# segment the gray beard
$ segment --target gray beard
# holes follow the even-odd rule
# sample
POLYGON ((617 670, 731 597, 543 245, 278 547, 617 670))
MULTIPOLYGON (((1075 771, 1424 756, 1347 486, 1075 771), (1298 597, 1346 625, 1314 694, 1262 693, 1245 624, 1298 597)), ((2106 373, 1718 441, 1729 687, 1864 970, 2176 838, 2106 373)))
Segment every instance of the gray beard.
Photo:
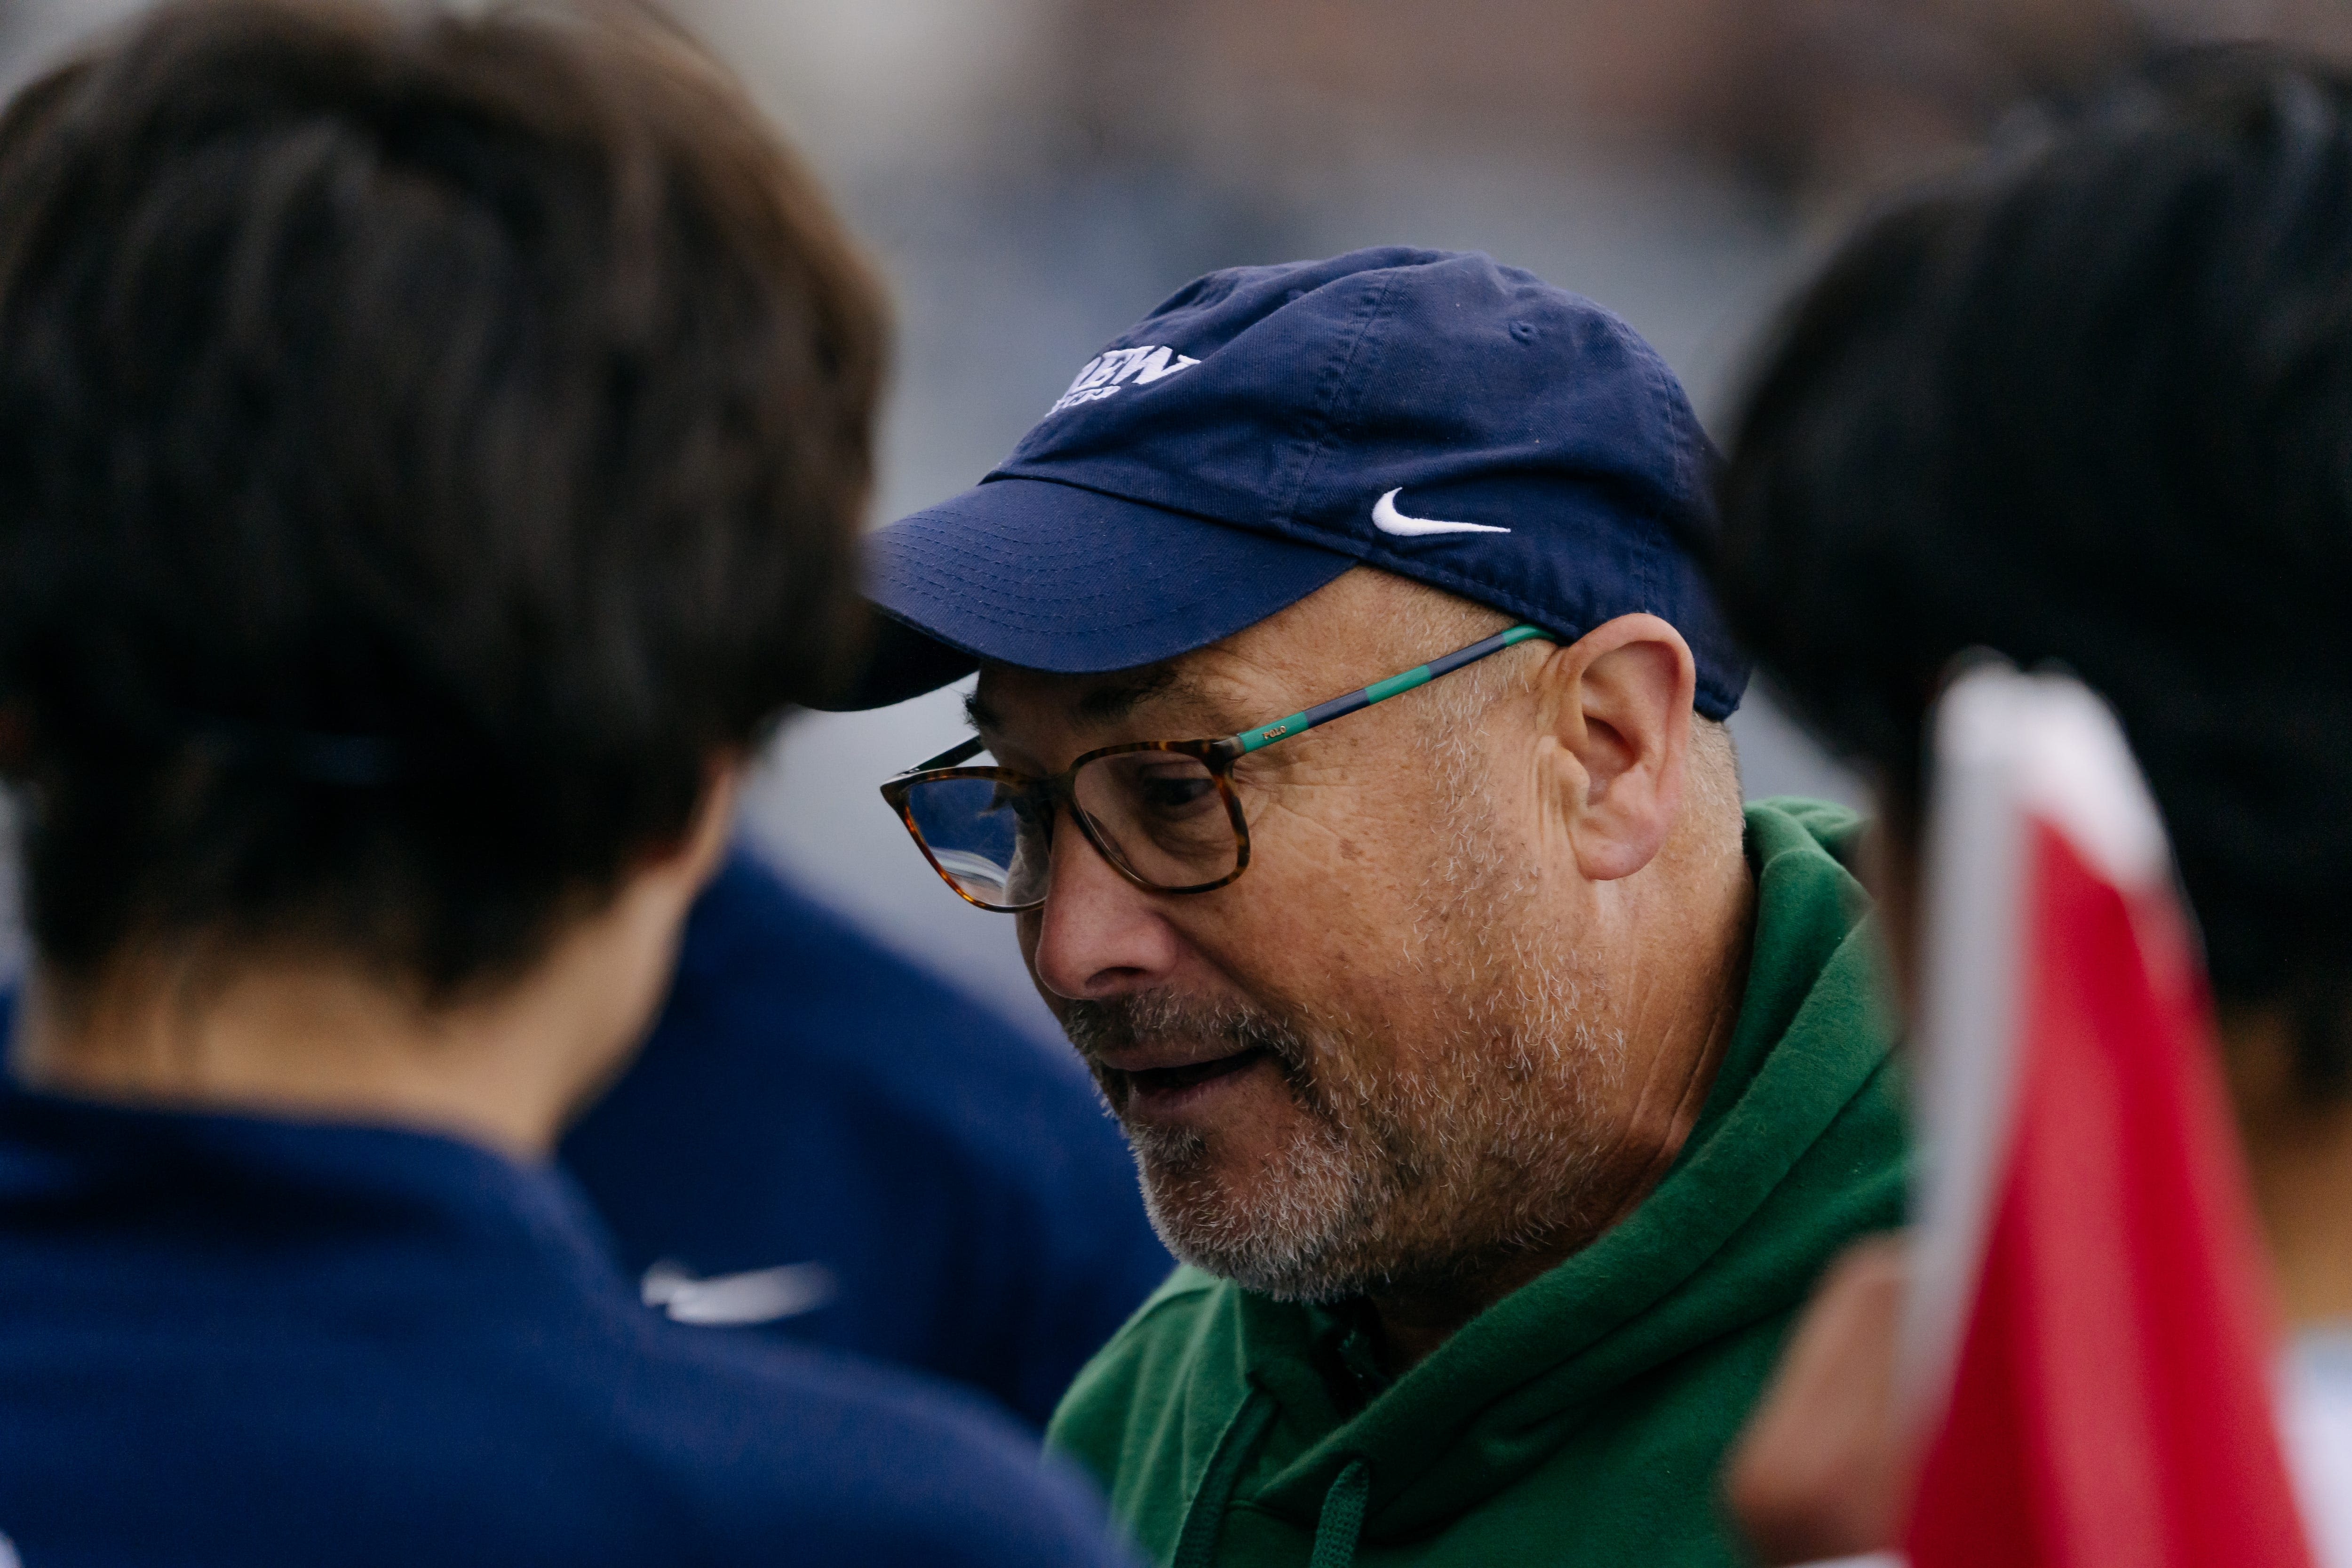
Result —
MULTIPOLYGON (((1465 1009, 1424 1073, 1410 1076, 1387 1067, 1347 1071, 1337 1044, 1353 1031, 1302 1028, 1251 1004, 1200 1005, 1160 990, 1108 1001, 1068 1004, 1064 1027, 1092 1066, 1099 1051, 1171 1038, 1265 1050, 1277 1067, 1307 1124, 1297 1136, 1248 1173, 1220 1169, 1208 1135, 1124 1121, 1150 1218, 1163 1243, 1180 1260, 1282 1300, 1328 1301, 1394 1289, 1436 1287, 1581 1225, 1600 1144, 1584 1110, 1595 1079, 1608 1078, 1622 1056, 1588 1027, 1553 1014, 1543 1021, 1565 1026, 1547 1039, 1497 1031, 1492 995, 1465 1009)), ((1114 1077, 1095 1067, 1115 1114, 1123 1110, 1114 1077)), ((1573 1004, 1573 985, 1549 1000, 1573 1004)))
POLYGON ((1073 1002, 1066 1006, 1063 1027, 1094 1069, 1130 1142, 1148 1215, 1161 1241, 1178 1259, 1282 1300, 1331 1300, 1351 1293, 1351 1283, 1363 1270, 1351 1258, 1391 1205, 1400 1173, 1361 1157, 1354 1120, 1339 1112, 1313 1076, 1315 1053, 1297 1031, 1264 1010, 1239 1003, 1215 1006, 1192 1004, 1163 989, 1104 1002, 1073 1002), (1242 1193, 1230 1192, 1215 1172, 1208 1139, 1199 1133, 1129 1121, 1115 1080, 1097 1065, 1099 1051, 1171 1037, 1220 1041, 1234 1051, 1261 1047, 1276 1064, 1295 1101, 1307 1113, 1307 1131, 1283 1149, 1242 1193))
POLYGON ((1209 1136, 1125 1121, 1148 1211, 1160 1239, 1179 1259, 1277 1299, 1324 1302, 1401 1289, 1442 1289, 1506 1258, 1598 1229, 1600 1171, 1612 1134, 1599 1109, 1624 1070, 1625 1043, 1600 984, 1538 918, 1547 893, 1522 847, 1505 839, 1492 813, 1489 773, 1465 713, 1438 725, 1428 752, 1433 821, 1447 825, 1423 882, 1409 895, 1413 933, 1404 959, 1425 981, 1434 1014, 1402 1019, 1286 1016, 1252 1003, 1200 1004, 1164 990, 1065 1006, 1064 1026, 1119 1112, 1124 1109, 1097 1052, 1158 1040, 1224 1041, 1232 1050, 1262 1047, 1277 1065, 1307 1123, 1305 1131, 1251 1172, 1220 1171, 1209 1136), (1409 1062, 1384 1046, 1407 1031, 1425 1043, 1409 1062))

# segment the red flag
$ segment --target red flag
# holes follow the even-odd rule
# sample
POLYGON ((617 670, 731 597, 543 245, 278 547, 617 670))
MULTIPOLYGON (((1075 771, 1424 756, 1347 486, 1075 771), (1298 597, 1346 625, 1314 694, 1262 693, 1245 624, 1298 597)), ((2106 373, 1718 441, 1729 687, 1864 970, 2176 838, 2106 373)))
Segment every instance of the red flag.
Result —
POLYGON ((1958 680, 1939 708, 1923 937, 1920 1110, 1927 1164, 1905 1349, 1905 1387, 1925 1446, 1904 1540, 1915 1568, 2310 1568, 2274 1422, 2273 1328, 2244 1178, 2225 1105, 2200 973, 2176 895, 2160 823, 2111 714, 2079 684, 1988 667, 1958 680))

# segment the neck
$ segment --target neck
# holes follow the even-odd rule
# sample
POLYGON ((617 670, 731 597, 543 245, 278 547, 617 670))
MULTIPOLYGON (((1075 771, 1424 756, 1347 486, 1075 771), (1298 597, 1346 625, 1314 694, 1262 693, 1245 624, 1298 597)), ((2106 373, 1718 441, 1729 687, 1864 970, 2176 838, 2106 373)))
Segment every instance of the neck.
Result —
POLYGON ((2225 1059, 2255 1201, 2272 1257, 2279 1303, 2289 1324, 2296 1328, 2352 1323, 2352 1247, 2346 1242, 2344 1216, 2352 1211, 2352 1099, 2315 1100, 2297 1085, 2293 1065, 2293 1022, 2280 1014, 2235 1014, 2222 1022, 2225 1059))
POLYGON ((1479 1313, 1582 1250, 1636 1210, 1676 1160, 1699 1116, 1738 1020, 1745 989, 1754 917, 1755 888, 1744 855, 1737 852, 1708 874, 1675 879, 1684 891, 1663 921, 1646 912, 1635 929, 1671 932, 1672 938, 1632 957, 1614 980, 1631 1005, 1625 1030, 1625 1058, 1632 1071, 1612 1098, 1609 1141, 1597 1152, 1593 1175, 1541 1243, 1510 1249, 1433 1282, 1412 1284, 1369 1295, 1388 1363, 1398 1372, 1419 1363, 1479 1313))
POLYGON ((582 900, 556 927, 543 953, 523 973, 445 1001, 375 967, 314 952, 230 951, 203 941, 116 959, 94 976, 68 984, 46 965, 37 965, 9 1066, 27 1086, 73 1096, 179 1109, 405 1126, 457 1137, 528 1160, 546 1157, 572 1115, 621 1070, 656 1010, 671 974, 687 911, 725 851, 739 771, 732 757, 714 757, 694 819, 677 843, 641 857, 599 904, 582 900))
POLYGON ((602 1030, 582 1034, 562 1004, 530 979, 484 998, 429 1007, 414 990, 329 960, 247 959, 215 973, 188 959, 119 965, 101 981, 70 986, 37 970, 29 987, 9 1067, 26 1086, 72 1097, 168 1109, 401 1126, 451 1135, 529 1160, 545 1156, 586 1085, 601 1078, 602 1030))

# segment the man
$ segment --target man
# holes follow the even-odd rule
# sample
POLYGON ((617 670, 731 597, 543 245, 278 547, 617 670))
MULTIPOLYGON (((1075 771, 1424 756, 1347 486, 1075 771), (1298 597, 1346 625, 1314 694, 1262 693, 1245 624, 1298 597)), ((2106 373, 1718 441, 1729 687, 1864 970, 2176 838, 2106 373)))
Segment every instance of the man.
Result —
MULTIPOLYGON (((2185 891, 2201 926, 2228 1076, 2284 1313, 2296 1331, 2284 1432, 2303 1477, 2319 1561, 2352 1564, 2352 626, 2342 604, 2352 564, 2352 337, 2346 281, 2352 258, 2352 83, 2341 72, 2257 52, 2185 58, 1885 215, 1856 237, 1799 301, 1756 383, 1727 475, 1718 581, 1738 626, 1820 733, 1874 772, 1890 826, 1881 877, 1898 968, 1910 968, 1926 712, 1954 658, 1974 647, 2070 668, 2113 704, 2166 819, 2185 891)), ((1732 1474, 1732 1502, 1769 1561, 1874 1549, 1894 1535, 1911 1456, 1888 1394, 1902 1256, 1883 1242, 1856 1252, 1825 1287, 1732 1474)))
POLYGON ((668 1317, 719 1335, 751 1331, 904 1363, 980 1388, 1041 1429, 1077 1369, 1164 1278, 1171 1266, 1144 1215, 1123 1145, 1083 1070, 862 932, 740 847, 698 897, 688 919, 672 990, 645 1048, 619 1082, 565 1134, 560 1155, 613 1232, 623 1264, 668 1317))
POLYGON ((26 1563, 614 1563, 772 1562, 1108 1563, 1087 1500, 978 1405, 853 1362, 701 1335, 646 1312, 549 1156, 564 1121, 623 1064, 664 990, 684 914, 721 854, 745 750, 782 705, 826 680, 868 458, 882 330, 878 298, 823 200, 721 73, 669 35, 562 12, 465 16, 277 2, 171 6, 24 89, 0 122, 0 762, 26 792, 26 892, 36 963, 0 1098, 0 1527, 26 1563))
POLYGON ((883 701, 980 666, 972 739, 884 789, 950 886, 982 908, 1010 910, 1031 972, 1125 1126, 1160 1235, 1187 1264, 1079 1378, 1049 1435, 1106 1480, 1121 1520, 1160 1562, 1301 1563, 1729 1563, 1708 1480, 1811 1277, 1847 1239, 1898 1215, 1903 1152, 1845 813, 1794 803, 1743 809, 1727 732, 1746 675, 1677 537, 1703 528, 1707 447, 1670 373, 1626 327, 1589 303, 1480 257, 1391 249, 1210 275, 1181 291, 1093 362, 987 482, 877 536, 869 592, 893 626, 864 695, 883 701))

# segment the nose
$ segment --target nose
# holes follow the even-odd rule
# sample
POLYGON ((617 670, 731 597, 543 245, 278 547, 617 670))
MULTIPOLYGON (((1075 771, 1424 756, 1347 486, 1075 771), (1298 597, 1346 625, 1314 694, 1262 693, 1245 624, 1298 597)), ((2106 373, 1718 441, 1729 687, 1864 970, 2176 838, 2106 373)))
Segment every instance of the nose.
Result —
POLYGON ((1056 819, 1045 906, 1023 919, 1024 947, 1035 983, 1052 994, 1073 1000, 1098 1000, 1159 986, 1171 979, 1181 951, 1181 939, 1156 906, 1156 898, 1126 880, 1085 837, 1066 810, 1056 819))

